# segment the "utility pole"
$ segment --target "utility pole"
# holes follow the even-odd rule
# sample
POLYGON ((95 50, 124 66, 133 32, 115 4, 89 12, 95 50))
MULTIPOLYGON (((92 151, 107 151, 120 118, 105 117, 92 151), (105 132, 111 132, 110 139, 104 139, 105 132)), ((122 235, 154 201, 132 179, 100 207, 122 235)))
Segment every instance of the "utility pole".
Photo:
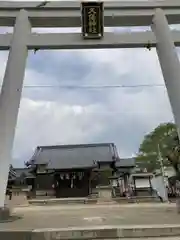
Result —
POLYGON ((163 160, 160 148, 159 143, 158 146, 158 160, 160 164, 161 169, 161 173, 164 179, 165 179, 165 174, 163 160))
POLYGON ((160 167, 162 178, 162 180, 164 188, 166 201, 168 201, 168 195, 166 186, 165 173, 164 168, 163 159, 160 148, 159 143, 158 145, 158 162, 160 163, 160 167))

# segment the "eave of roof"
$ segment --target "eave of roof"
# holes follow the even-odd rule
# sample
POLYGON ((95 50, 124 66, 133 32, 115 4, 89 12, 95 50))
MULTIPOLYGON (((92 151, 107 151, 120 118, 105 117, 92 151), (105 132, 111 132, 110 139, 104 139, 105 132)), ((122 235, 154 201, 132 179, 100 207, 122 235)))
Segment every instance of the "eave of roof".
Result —
POLYGON ((111 146, 109 145, 115 146, 115 144, 113 143, 95 143, 91 144, 78 144, 62 145, 55 145, 41 146, 37 146, 38 151, 40 149, 64 149, 68 148, 66 149, 71 148, 80 148, 85 147, 83 148, 92 147, 96 147, 111 146))
POLYGON ((133 158, 122 158, 124 159, 120 158, 116 161, 116 167, 119 168, 134 168, 136 166, 135 161, 135 159, 133 158))

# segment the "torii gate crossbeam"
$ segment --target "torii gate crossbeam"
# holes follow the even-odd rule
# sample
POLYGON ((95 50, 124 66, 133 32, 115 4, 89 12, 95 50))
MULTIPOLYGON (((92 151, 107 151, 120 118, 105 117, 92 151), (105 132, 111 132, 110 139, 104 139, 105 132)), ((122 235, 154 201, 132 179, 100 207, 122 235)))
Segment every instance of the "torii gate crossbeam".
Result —
POLYGON ((23 83, 26 61, 28 53, 28 49, 32 49, 38 47, 44 49, 65 49, 69 48, 73 49, 92 48, 96 48, 100 45, 105 48, 116 47, 143 47, 146 41, 150 41, 152 45, 156 47, 169 98, 176 123, 180 130, 180 66, 178 57, 174 43, 174 41, 178 47, 180 40, 179 32, 171 32, 168 23, 180 23, 180 4, 179 0, 170 1, 148 2, 105 2, 105 26, 118 26, 151 25, 153 32, 127 34, 116 36, 111 33, 105 33, 104 39, 96 40, 85 40, 81 39, 80 34, 73 33, 68 35, 58 34, 36 34, 31 32, 32 27, 80 27, 80 3, 76 2, 52 2, 48 5, 42 8, 37 8, 40 2, 0 2, 0 26, 14 26, 14 30, 13 34, 0 35, 0 49, 5 50, 9 49, 9 55, 3 81, 2 89, 0 95, 0 211, 3 209, 10 162, 11 162, 11 154, 13 143, 23 83), (144 39, 140 40, 141 36, 144 39))
MULTIPOLYGON (((27 42, 27 46, 29 50, 36 49, 40 50, 63 49, 93 49, 116 48, 142 48, 146 47, 149 42, 151 47, 156 47, 157 43, 155 34, 151 31, 146 32, 139 32, 121 33, 105 32, 103 38, 99 40, 84 40, 80 33, 32 33, 28 35, 27 42)), ((13 34, 0 34, 0 50, 10 50, 13 34)), ((171 33, 175 46, 180 47, 180 31, 171 31, 171 33)))
MULTIPOLYGON (((51 1, 43 7, 38 7, 41 2, 6 2, 0 1, 0 26, 13 26, 16 18, 19 12, 19 10, 24 9, 28 11, 28 15, 31 22, 32 27, 80 27, 81 23, 81 19, 80 4, 78 1, 51 1)), ((164 1, 149 1, 144 2, 116 1, 115 2, 107 1, 104 2, 104 27, 137 26, 146 26, 151 25, 152 17, 156 8, 162 8, 168 20, 169 24, 175 24, 180 23, 180 2, 177 0, 166 0, 164 1)))

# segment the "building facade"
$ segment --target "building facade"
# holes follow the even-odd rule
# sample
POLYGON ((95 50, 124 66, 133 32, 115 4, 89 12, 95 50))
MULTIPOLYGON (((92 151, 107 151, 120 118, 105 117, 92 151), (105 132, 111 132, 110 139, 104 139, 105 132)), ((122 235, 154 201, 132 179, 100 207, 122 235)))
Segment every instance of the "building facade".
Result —
POLYGON ((102 144, 91 144, 71 145, 49 146, 41 146, 37 147, 31 159, 27 163, 28 168, 30 169, 34 176, 31 193, 34 197, 41 196, 48 196, 60 198, 73 197, 86 197, 92 194, 92 190, 98 183, 98 169, 105 167, 110 167, 113 163, 117 161, 118 157, 116 146, 112 143, 104 143, 102 144))

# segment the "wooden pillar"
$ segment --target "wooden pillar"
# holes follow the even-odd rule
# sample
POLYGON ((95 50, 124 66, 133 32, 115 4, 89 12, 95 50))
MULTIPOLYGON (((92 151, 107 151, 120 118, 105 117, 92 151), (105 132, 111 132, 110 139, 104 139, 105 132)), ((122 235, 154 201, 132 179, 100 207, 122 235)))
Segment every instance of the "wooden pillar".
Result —
POLYGON ((92 170, 89 171, 89 177, 88 175, 89 179, 88 183, 89 181, 88 188, 89 188, 88 193, 89 195, 92 194, 92 188, 91 184, 92 176, 92 170))
POLYGON ((133 177, 134 185, 134 191, 136 197, 137 195, 136 182, 136 181, 135 177, 133 177))

